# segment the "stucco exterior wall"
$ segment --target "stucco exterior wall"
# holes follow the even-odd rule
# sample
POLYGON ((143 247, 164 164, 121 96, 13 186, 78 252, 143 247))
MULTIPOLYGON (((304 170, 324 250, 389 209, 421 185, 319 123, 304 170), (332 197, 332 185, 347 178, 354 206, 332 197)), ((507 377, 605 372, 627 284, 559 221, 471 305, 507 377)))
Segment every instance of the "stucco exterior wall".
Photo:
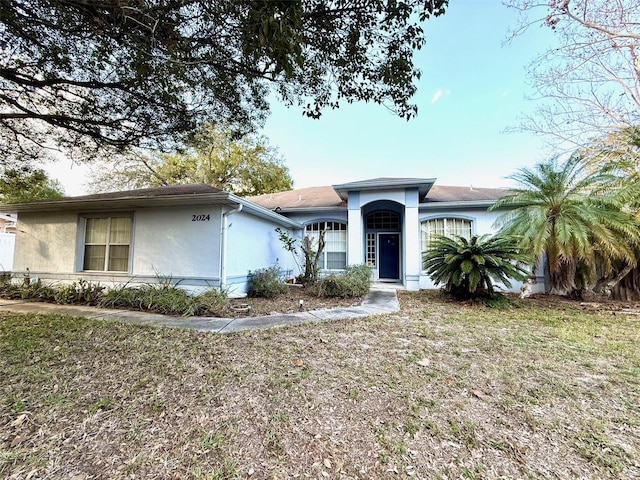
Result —
POLYGON ((75 270, 75 264, 77 244, 76 242, 77 214, 73 213, 57 213, 53 214, 33 213, 21 213, 19 219, 17 227, 13 271, 25 273, 28 267, 30 272, 57 272, 67 274, 73 274, 75 270))
MULTIPOLYGON (((136 210, 133 214, 129 272, 83 272, 83 265, 85 217, 93 215, 75 212, 55 213, 24 213, 20 215, 19 230, 17 234, 13 272, 24 274, 28 267, 31 277, 53 282, 70 283, 80 278, 110 286, 120 283, 152 283, 169 278, 191 292, 219 285, 221 210, 220 206, 191 207, 146 209, 136 210), (194 214, 199 216, 208 220, 194 221, 194 214)), ((132 213, 126 212, 110 212, 115 215, 132 213)))
POLYGON ((221 220, 221 206, 216 206, 142 209, 135 212, 133 225, 132 276, 153 276, 157 273, 174 277, 187 278, 191 277, 205 279, 215 282, 219 280, 221 220))
POLYGON ((295 221, 305 225, 311 223, 322 221, 338 221, 346 223, 348 222, 348 212, 346 208, 326 211, 322 211, 315 213, 293 213, 291 214, 287 213, 287 217, 295 221))
MULTIPOLYGON (((230 295, 247 292, 248 272, 263 268, 270 267, 277 264, 282 271, 289 272, 294 276, 299 273, 295 262, 291 253, 285 250, 275 229, 279 226, 271 222, 243 212, 233 214, 228 217, 227 242, 227 259, 226 272, 227 288, 230 295)), ((299 238, 302 230, 288 230, 291 235, 299 238)), ((279 228, 288 231, 283 226, 279 228)))
MULTIPOLYGON (((406 199, 406 193, 404 188, 400 189, 379 190, 371 191, 363 191, 359 192, 359 204, 356 206, 362 207, 372 202, 383 200, 393 201, 402 205, 405 205, 406 199)), ((351 196, 349 199, 349 206, 351 209, 351 196)))

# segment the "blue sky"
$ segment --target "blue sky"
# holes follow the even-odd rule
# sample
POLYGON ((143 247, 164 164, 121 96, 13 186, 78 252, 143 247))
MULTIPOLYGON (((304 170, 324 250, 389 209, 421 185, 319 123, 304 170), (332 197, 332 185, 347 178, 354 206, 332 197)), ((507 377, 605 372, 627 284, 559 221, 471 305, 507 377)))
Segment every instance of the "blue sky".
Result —
MULTIPOLYGON (((440 185, 509 186, 512 182, 504 178, 520 168, 533 165, 549 156, 540 138, 524 133, 504 133, 505 129, 517 125, 519 116, 533 108, 533 101, 526 98, 530 92, 525 74, 525 66, 552 44, 553 36, 549 29, 535 26, 509 44, 505 44, 509 29, 515 27, 518 19, 516 12, 506 8, 499 0, 453 0, 444 16, 426 21, 427 43, 414 59, 422 74, 414 101, 419 107, 418 117, 408 122, 393 115, 383 106, 362 103, 342 106, 336 110, 325 112, 318 121, 303 117, 298 109, 285 107, 274 103, 263 132, 284 157, 297 188, 340 183, 378 177, 436 177, 440 185)), ((62 162, 50 170, 63 184, 68 195, 84 194, 85 168, 74 166, 70 174, 68 162, 62 162)))

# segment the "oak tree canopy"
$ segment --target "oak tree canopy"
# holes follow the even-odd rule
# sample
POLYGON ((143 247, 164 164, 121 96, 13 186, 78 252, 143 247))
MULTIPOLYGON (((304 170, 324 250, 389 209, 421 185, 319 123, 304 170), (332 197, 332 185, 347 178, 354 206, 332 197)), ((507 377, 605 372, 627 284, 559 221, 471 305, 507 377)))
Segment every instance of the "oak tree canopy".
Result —
POLYGON ((36 159, 50 148, 62 149, 67 154, 86 159, 110 149, 123 150, 133 147, 165 148, 203 123, 224 122, 243 134, 260 124, 269 110, 269 98, 300 108, 305 115, 318 118, 325 108, 337 108, 341 102, 367 101, 385 105, 404 119, 414 116, 417 110, 410 100, 420 73, 413 64, 413 53, 426 43, 421 21, 443 14, 449 0, 96 0, 13 0, 0 2, 0 157, 3 161, 36 159))

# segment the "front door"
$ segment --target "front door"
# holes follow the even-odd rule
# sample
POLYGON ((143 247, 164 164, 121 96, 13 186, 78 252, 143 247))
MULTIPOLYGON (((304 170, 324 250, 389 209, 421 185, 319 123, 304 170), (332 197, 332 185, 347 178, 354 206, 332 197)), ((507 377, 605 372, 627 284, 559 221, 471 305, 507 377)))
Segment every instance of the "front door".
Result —
POLYGON ((397 233, 379 233, 378 243, 379 245, 379 278, 387 280, 398 280, 400 277, 400 235, 397 233))

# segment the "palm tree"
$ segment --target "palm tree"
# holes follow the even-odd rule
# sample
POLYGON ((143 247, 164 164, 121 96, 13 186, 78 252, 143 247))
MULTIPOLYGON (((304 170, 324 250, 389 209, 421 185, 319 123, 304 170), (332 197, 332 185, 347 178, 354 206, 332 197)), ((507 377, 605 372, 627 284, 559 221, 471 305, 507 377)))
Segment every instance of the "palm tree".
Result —
MULTIPOLYGON (((592 144, 580 152, 590 171, 603 171, 619 177, 619 184, 614 193, 620 196, 622 202, 626 204, 626 209, 634 215, 637 223, 640 223, 640 126, 629 126, 609 133, 600 139, 596 139, 592 144)), ((640 263, 623 265, 612 278, 604 279, 601 283, 605 285, 605 289, 610 289, 612 298, 627 300, 640 300, 640 263)), ((636 256, 640 258, 639 251, 636 256)))
POLYGON ((467 298, 483 295, 494 296, 494 283, 501 283, 507 287, 511 287, 510 279, 523 280, 529 275, 524 266, 529 263, 530 258, 522 253, 518 248, 515 239, 500 235, 492 237, 485 235, 480 236, 474 235, 470 239, 460 236, 453 237, 439 236, 432 241, 430 249, 423 254, 423 266, 436 284, 444 284, 446 291, 458 296, 467 298))
POLYGON ((569 294, 584 289, 594 280, 596 265, 606 274, 611 274, 615 266, 636 264, 634 245, 640 237, 640 230, 632 214, 626 210, 628 195, 619 193, 619 177, 602 170, 590 174, 580 156, 574 154, 561 164, 557 159, 536 165, 534 169, 522 169, 510 178, 515 179, 520 186, 491 206, 491 210, 508 209, 496 222, 503 232, 522 238, 522 247, 534 257, 535 265, 544 256, 549 276, 550 293, 569 294))

